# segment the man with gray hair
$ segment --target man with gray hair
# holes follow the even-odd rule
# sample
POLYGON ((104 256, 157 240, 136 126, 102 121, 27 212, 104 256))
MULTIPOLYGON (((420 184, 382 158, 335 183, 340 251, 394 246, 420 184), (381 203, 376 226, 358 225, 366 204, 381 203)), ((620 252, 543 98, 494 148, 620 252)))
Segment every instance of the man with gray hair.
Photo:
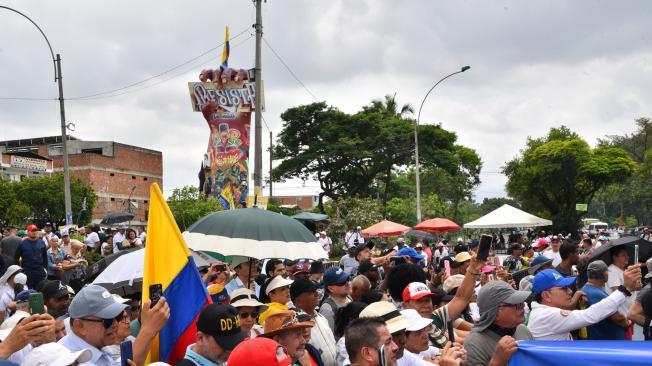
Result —
MULTIPOLYGON (((624 340, 626 331, 630 322, 624 314, 617 312, 602 320, 587 327, 589 340, 624 340)), ((588 281, 581 290, 587 295, 587 308, 601 301, 609 296, 604 289, 604 287, 608 280, 608 267, 604 261, 597 260, 590 263, 587 268, 588 281)))
POLYGON ((481 318, 476 322, 469 335, 465 340, 464 345, 467 352, 467 366, 481 365, 500 366, 507 365, 511 357, 517 350, 516 340, 533 340, 532 334, 524 324, 524 302, 531 295, 531 291, 517 291, 505 282, 501 281, 492 281, 483 286, 478 293, 477 302, 481 318))

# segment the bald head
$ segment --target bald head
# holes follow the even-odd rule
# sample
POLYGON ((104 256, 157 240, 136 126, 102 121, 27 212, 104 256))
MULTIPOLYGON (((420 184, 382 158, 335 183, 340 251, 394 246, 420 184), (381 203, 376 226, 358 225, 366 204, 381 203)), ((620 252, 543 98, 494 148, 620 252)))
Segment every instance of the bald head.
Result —
POLYGON ((366 276, 362 275, 357 275, 351 282, 352 292, 351 296, 354 301, 362 301, 362 296, 371 290, 371 284, 369 280, 366 276))

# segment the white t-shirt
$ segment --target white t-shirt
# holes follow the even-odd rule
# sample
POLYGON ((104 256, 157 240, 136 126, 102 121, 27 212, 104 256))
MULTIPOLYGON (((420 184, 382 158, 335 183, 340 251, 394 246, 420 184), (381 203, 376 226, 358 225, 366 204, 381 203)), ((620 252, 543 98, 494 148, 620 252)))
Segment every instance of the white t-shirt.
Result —
POLYGON ((332 242, 330 238, 329 237, 321 238, 321 236, 318 240, 318 242, 327 253, 330 253, 331 249, 332 242))
POLYGON ((555 252, 551 250, 543 252, 543 254, 546 258, 551 259, 553 260, 552 265, 553 267, 557 267, 561 262, 562 260, 559 252, 555 252))
POLYGON ((432 366, 432 363, 426 361, 421 358, 417 355, 405 349, 402 357, 397 360, 397 366, 432 366))
POLYGON ((92 232, 88 234, 85 239, 84 242, 89 248, 95 248, 98 244, 100 240, 98 235, 96 232, 92 232))
POLYGON ((145 242, 146 238, 146 232, 142 231, 144 232, 142 232, 138 235, 138 239, 143 243, 145 242))
POLYGON ((125 236, 122 233, 118 232, 113 236, 113 240, 114 246, 115 248, 115 243, 121 243, 125 240, 125 236))
POLYGON ((356 238, 358 240, 358 244, 362 244, 366 241, 365 240, 361 233, 355 231, 350 234, 346 240, 348 247, 352 247, 356 245, 355 242, 356 238))
MULTIPOLYGON (((605 290, 609 295, 613 292, 612 288, 617 287, 624 284, 624 271, 618 267, 611 263, 608 268, 608 280, 605 286, 605 290)), ((627 315, 629 307, 636 297, 638 292, 633 292, 631 296, 626 298, 626 301, 619 307, 618 312, 622 314, 627 315)))

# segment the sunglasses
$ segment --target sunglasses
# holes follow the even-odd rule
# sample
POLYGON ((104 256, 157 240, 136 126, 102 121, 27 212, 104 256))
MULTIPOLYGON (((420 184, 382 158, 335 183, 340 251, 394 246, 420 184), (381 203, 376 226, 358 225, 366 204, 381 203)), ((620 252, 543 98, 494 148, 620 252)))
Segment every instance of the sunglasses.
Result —
POLYGON ((93 319, 83 318, 79 319, 82 320, 99 323, 103 323, 104 328, 106 329, 110 328, 113 324, 114 321, 118 322, 118 323, 122 321, 124 317, 124 313, 120 314, 114 318, 108 319, 93 319))
POLYGON ((254 318, 254 319, 258 317, 259 313, 257 312, 241 312, 239 313, 240 319, 246 319, 250 317, 254 318))

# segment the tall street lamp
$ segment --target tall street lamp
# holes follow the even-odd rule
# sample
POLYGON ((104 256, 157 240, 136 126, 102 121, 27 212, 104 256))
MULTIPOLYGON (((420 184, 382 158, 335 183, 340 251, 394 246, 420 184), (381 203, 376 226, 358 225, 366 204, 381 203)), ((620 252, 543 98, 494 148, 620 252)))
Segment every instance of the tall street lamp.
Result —
POLYGON ((422 218, 421 213, 420 186, 420 173, 419 156, 418 133, 418 129, 420 118, 422 108, 427 98, 432 91, 442 82, 452 76, 458 74, 462 73, 470 69, 470 66, 464 66, 458 71, 450 74, 444 77, 435 83, 426 94, 420 106, 417 119, 414 128, 415 150, 415 164, 416 192, 416 209, 417 223, 420 223, 422 218))
POLYGON ((17 10, 6 6, 0 5, 1 8, 14 12, 22 16, 32 23, 38 30, 44 38, 50 51, 54 65, 55 82, 58 82, 59 101, 60 111, 61 132, 63 156, 64 184, 64 201, 66 216, 66 226, 72 225, 72 216, 71 201, 69 168, 66 131, 65 114, 63 91, 61 65, 61 59, 59 54, 55 56, 49 41, 42 29, 30 18, 28 16, 17 10))

